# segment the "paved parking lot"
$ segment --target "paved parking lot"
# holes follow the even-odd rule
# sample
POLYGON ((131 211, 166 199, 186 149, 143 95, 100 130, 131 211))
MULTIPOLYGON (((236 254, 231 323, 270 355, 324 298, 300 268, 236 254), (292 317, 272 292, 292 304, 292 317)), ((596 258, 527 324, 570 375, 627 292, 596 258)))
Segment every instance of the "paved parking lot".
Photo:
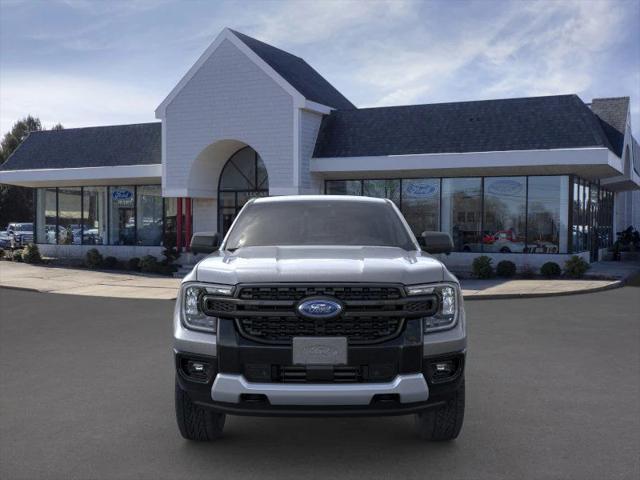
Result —
POLYGON ((460 439, 450 444, 422 444, 413 434, 411 417, 359 419, 289 419, 230 417, 224 440, 213 444, 191 444, 181 439, 174 422, 170 318, 173 303, 166 301, 114 299, 0 290, 0 479, 97 479, 304 478, 509 479, 520 478, 631 479, 640 477, 640 288, 631 286, 620 289, 570 297, 467 302, 470 341, 467 376, 467 415, 460 439))

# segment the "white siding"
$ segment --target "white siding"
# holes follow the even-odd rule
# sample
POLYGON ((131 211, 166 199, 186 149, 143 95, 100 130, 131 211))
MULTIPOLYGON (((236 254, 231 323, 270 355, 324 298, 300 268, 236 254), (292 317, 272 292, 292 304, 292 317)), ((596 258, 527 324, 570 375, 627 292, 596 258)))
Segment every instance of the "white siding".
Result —
MULTIPOLYGON (((270 188, 293 189, 293 99, 241 51, 228 40, 224 40, 167 107, 165 120, 166 144, 164 191, 188 191, 190 170, 198 154, 207 146, 220 140, 229 139, 237 140, 251 146, 262 156, 268 171, 270 188)), ((218 178, 206 179, 217 187, 218 178)))
POLYGON ((214 232, 218 231, 217 224, 217 199, 200 199, 193 199, 192 211, 193 219, 193 233, 202 232, 214 232))
POLYGON ((321 178, 316 175, 312 175, 310 171, 310 165, 314 150, 318 133, 322 119, 322 115, 312 112, 306 110, 302 110, 300 120, 300 167, 299 171, 300 177, 300 185, 301 193, 323 193, 321 178))

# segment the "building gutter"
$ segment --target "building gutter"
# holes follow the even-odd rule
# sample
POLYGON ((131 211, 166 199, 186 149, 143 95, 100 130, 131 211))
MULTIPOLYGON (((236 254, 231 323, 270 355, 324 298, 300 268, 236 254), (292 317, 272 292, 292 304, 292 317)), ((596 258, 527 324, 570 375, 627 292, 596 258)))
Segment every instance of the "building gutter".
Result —
POLYGON ((144 165, 104 166, 96 167, 67 168, 47 169, 11 170, 0 170, 0 183, 28 187, 82 186, 99 185, 105 185, 121 183, 146 184, 160 184, 162 176, 162 164, 144 165))

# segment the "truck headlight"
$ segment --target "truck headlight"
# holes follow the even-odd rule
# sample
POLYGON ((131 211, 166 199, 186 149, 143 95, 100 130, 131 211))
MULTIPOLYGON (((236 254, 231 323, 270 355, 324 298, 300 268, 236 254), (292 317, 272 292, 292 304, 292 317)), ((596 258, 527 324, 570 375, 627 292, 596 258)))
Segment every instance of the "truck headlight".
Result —
POLYGON ((440 285, 419 285, 406 287, 407 295, 419 295, 436 294, 438 298, 438 311, 433 316, 423 318, 424 326, 424 333, 431 333, 437 331, 447 330, 453 328, 457 321, 459 306, 459 288, 454 284, 444 284, 440 285))
POLYGON ((188 283, 183 286, 181 305, 182 319, 185 327, 194 330, 203 331, 211 333, 215 333, 217 328, 217 317, 207 316, 202 310, 202 297, 207 294, 216 295, 231 295, 234 287, 222 285, 190 284, 188 283))

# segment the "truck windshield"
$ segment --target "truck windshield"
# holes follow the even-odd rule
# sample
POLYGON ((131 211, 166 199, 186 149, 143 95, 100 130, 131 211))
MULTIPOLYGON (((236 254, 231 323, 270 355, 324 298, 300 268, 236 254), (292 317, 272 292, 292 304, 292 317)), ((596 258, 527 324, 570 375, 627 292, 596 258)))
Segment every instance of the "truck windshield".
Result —
POLYGON ((226 250, 234 250, 238 248, 252 246, 332 245, 363 246, 392 246, 414 251, 415 245, 398 215, 391 205, 385 203, 328 199, 324 200, 284 201, 280 202, 252 203, 243 210, 229 233, 226 245, 226 250))

